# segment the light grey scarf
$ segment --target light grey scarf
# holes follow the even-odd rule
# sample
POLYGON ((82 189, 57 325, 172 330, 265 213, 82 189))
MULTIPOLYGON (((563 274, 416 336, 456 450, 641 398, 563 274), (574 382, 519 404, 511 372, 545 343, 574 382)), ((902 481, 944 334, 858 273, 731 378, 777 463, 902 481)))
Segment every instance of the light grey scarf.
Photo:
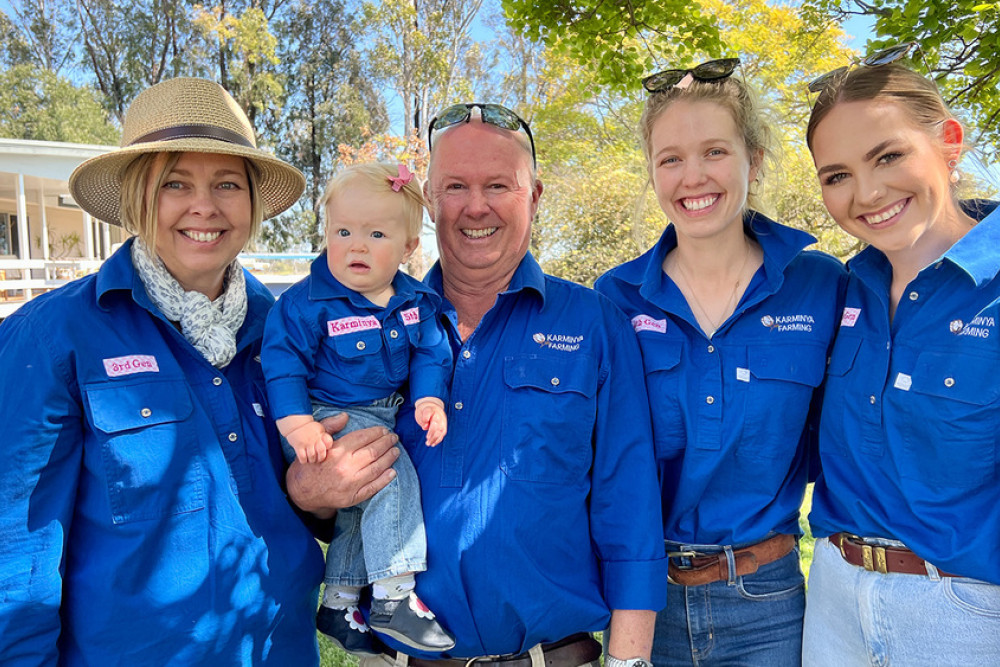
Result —
POLYGON ((170 321, 179 323, 182 335, 216 368, 225 367, 236 354, 236 334, 244 321, 248 308, 245 279, 242 267, 236 260, 228 267, 222 295, 213 301, 199 291, 186 291, 168 271, 160 258, 151 253, 141 239, 136 238, 131 250, 133 264, 151 300, 170 321))

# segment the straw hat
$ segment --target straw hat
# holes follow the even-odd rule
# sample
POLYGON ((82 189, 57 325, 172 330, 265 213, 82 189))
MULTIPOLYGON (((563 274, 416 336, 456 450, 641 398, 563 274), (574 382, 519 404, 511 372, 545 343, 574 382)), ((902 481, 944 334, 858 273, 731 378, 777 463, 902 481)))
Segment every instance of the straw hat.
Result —
POLYGON ((300 171, 257 147, 254 131, 246 115, 229 93, 216 83, 205 79, 180 77, 161 82, 145 90, 134 99, 125 116, 120 149, 86 160, 74 171, 69 180, 70 190, 76 202, 86 211, 99 220, 120 225, 121 177, 130 163, 142 154, 157 152, 194 152, 234 155, 250 159, 260 170, 259 186, 264 220, 277 215, 295 203, 305 188, 305 179, 300 171))

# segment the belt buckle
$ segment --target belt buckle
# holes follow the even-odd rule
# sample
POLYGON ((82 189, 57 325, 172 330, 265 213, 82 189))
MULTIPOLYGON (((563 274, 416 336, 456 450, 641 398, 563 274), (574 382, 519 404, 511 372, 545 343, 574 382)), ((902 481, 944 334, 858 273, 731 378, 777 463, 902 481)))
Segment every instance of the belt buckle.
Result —
POLYGON ((668 558, 684 558, 682 557, 693 558, 705 555, 700 552, 689 550, 683 551, 677 551, 667 552, 668 558))
POLYGON ((865 544, 862 547, 863 568, 868 571, 888 574, 885 547, 865 544))
POLYGON ((465 667, 470 667, 479 662, 498 662, 511 656, 498 655, 485 655, 472 657, 466 660, 465 667))

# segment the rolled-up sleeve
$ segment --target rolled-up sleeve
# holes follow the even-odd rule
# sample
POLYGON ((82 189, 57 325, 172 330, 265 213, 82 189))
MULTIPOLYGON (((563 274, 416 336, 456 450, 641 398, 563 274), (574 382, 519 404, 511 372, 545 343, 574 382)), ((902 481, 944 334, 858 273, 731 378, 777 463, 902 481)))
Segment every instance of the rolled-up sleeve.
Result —
POLYGON ((57 640, 60 634, 60 610, 66 551, 83 450, 82 411, 68 357, 53 349, 42 329, 15 313, 0 326, 0 445, 5 463, 0 468, 0 588, 0 654, 4 665, 52 665, 58 662, 57 640))
POLYGON ((667 560, 665 555, 661 511, 661 494, 656 470, 650 416, 639 348, 633 330, 624 316, 615 310, 607 315, 609 336, 608 361, 602 368, 602 381, 598 389, 591 505, 592 536, 601 564, 605 599, 611 609, 634 609, 659 610, 666 604, 667 560))

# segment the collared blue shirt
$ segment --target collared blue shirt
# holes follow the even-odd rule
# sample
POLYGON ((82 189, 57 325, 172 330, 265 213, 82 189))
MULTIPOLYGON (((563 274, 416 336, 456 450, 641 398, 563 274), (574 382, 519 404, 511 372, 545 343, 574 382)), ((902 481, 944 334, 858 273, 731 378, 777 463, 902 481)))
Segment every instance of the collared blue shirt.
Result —
POLYGON ((151 303, 131 262, 130 240, 93 275, 34 299, 0 324, 0 445, 5 463, 0 469, 0 658, 4 665, 318 665, 314 625, 316 597, 323 570, 322 553, 288 503, 282 488, 284 465, 273 422, 267 417, 264 384, 258 356, 265 316, 273 300, 261 284, 247 274, 248 313, 237 338, 238 353, 228 366, 217 370, 196 351, 151 303))
POLYGON ((965 202, 968 213, 981 221, 939 258, 921 271, 907 287, 890 322, 889 305, 892 269, 884 254, 870 246, 849 262, 849 280, 839 332, 831 355, 820 432, 820 454, 823 471, 816 483, 810 520, 814 534, 824 537, 840 530, 863 536, 896 539, 944 571, 1000 584, 1000 354, 1000 213, 995 202, 965 202))
POLYGON ((451 370, 451 348, 437 317, 441 299, 429 287, 399 271, 393 279, 394 294, 385 307, 375 305, 362 295, 344 286, 330 273, 325 251, 311 265, 310 275, 283 293, 267 320, 263 352, 263 364, 273 415, 277 419, 290 415, 312 414, 310 398, 326 405, 343 406, 367 404, 390 395, 408 380, 413 398, 434 397, 447 400, 447 380, 451 370))
POLYGON ((684 296, 662 269, 663 259, 676 245, 676 229, 670 224, 657 244, 643 255, 606 273, 594 287, 609 296, 632 319, 641 347, 663 489, 664 538, 672 541, 697 545, 744 544, 758 541, 773 533, 799 534, 798 513, 807 480, 807 459, 804 439, 814 391, 822 382, 827 354, 835 327, 844 269, 836 258, 802 249, 815 241, 810 235, 778 224, 754 212, 744 221, 750 235, 759 243, 765 258, 733 313, 711 338, 706 338, 684 296))
MULTIPOLYGON (((553 642, 580 631, 596 631, 607 627, 611 609, 660 609, 666 597, 666 561, 660 533, 659 496, 639 351, 629 323, 608 300, 589 289, 544 274, 529 254, 517 269, 510 284, 464 343, 459 339, 456 310, 446 302, 443 313, 456 356, 448 410, 449 430, 443 442, 435 448, 422 447, 423 435, 412 419, 399 418, 399 431, 420 477, 428 545, 428 571, 417 575, 417 592, 456 637, 456 646, 447 655, 464 657, 524 652, 539 642, 553 642)), ((426 281, 441 290, 441 269, 435 266, 426 281)))

